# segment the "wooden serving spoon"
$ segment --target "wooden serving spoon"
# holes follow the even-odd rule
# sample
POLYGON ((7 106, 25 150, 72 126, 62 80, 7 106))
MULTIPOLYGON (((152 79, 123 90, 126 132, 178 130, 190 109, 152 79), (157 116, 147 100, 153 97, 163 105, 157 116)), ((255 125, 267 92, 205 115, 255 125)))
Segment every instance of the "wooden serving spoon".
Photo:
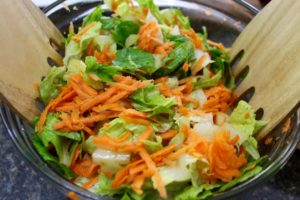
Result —
MULTIPOLYGON (((236 55, 243 49, 244 55, 238 65, 233 69, 235 74, 237 75, 244 71, 244 66, 249 66, 249 74, 236 91, 239 96, 246 91, 250 87, 255 88, 255 93, 250 102, 255 109, 263 108, 264 112, 264 119, 269 121, 268 126, 264 128, 260 136, 260 138, 271 130, 299 103, 300 91, 300 34, 296 34, 300 31, 300 1, 290 0, 274 0, 259 14, 258 14, 238 38, 233 46, 232 55, 236 55)), ((5 27, 0 30, 1 47, 0 58, 1 95, 15 110, 29 121, 32 121, 33 117, 38 114, 38 110, 35 104, 35 98, 39 95, 33 88, 34 84, 39 82, 41 77, 45 75, 49 69, 47 58, 50 57, 57 62, 61 62, 61 58, 51 46, 49 42, 50 38, 58 42, 62 39, 61 34, 42 12, 32 4, 30 0, 11 0, 9 1, 0 1, 0 23, 5 27)))

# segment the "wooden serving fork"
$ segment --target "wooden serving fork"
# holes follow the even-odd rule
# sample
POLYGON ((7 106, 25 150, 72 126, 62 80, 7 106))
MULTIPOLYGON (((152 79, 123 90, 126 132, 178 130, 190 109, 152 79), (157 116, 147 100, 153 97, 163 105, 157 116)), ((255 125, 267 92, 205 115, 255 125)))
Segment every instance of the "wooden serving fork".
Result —
POLYGON ((35 103, 35 100, 39 93, 33 88, 34 84, 39 83, 41 79, 41 77, 46 75, 50 68, 46 58, 50 58, 57 63, 61 63, 61 57, 54 49, 51 45, 52 42, 60 43, 63 37, 60 32, 44 14, 29 0, 2 0, 0 3, 0 23, 2 27, 0 31, 0 42, 1 46, 0 57, 0 89, 1 99, 3 99, 10 104, 12 108, 24 117, 31 122, 36 114, 40 113, 35 103))
POLYGON ((247 93, 254 96, 249 100, 253 108, 263 110, 263 118, 269 121, 268 125, 258 134, 258 139, 263 137, 279 124, 290 111, 295 107, 299 105, 300 97, 300 1, 290 0, 272 0, 250 23, 237 39, 234 44, 231 52, 232 56, 241 57, 240 61, 233 69, 235 76, 244 76, 248 71, 248 74, 241 84, 237 87, 236 92, 238 96, 247 93))

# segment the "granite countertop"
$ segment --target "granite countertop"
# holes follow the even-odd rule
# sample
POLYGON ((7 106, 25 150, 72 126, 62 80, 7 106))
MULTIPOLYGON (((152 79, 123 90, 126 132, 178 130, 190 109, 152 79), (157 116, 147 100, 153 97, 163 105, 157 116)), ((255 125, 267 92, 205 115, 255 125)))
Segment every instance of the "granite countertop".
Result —
MULTIPOLYGON (((62 194, 50 183, 45 180, 34 171, 27 162, 20 154, 9 138, 0 117, 0 145, 1 149, 0 154, 0 199, 3 200, 67 200, 67 198, 62 194)), ((297 150, 289 162, 277 175, 267 182, 262 185, 257 189, 250 193, 244 195, 243 200, 300 200, 300 151, 297 150)))

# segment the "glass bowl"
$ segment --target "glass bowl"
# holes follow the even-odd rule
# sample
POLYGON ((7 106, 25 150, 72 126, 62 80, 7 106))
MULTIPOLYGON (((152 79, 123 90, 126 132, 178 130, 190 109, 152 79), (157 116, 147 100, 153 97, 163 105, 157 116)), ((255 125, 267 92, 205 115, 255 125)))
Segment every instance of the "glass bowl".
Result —
MULTIPOLYGON (((197 30, 200 30, 202 26, 206 26, 209 34, 209 39, 220 42, 229 47, 240 33, 254 16, 254 13, 248 9, 230 0, 191 0, 189 1, 169 0, 156 1, 161 8, 172 7, 180 8, 184 13, 190 17, 192 26, 197 30)), ((263 165, 263 171, 255 177, 225 192, 216 195, 209 199, 230 199, 241 196, 246 192, 252 190, 261 183, 269 179, 285 165, 293 153, 300 139, 300 108, 298 104, 285 119, 291 119, 291 125, 289 130, 285 133, 281 132, 284 125, 284 120, 267 136, 273 139, 267 143, 264 137, 259 143, 259 148, 262 155, 268 154, 269 158, 263 165)), ((9 136, 21 153, 28 161, 38 174, 45 177, 46 181, 53 183, 57 190, 66 194, 71 191, 76 192, 81 199, 100 199, 104 200, 113 198, 105 197, 100 197, 73 184, 61 176, 42 160, 34 148, 31 141, 34 132, 32 126, 22 119, 5 104, 1 102, 0 107, 0 113, 4 123, 9 132, 9 136)), ((101 3, 101 1, 90 0, 74 1, 66 1, 63 5, 61 0, 44 9, 44 12, 64 34, 72 20, 75 26, 81 23, 83 17, 87 15, 93 8, 101 3), (68 4, 68 9, 65 8, 68 4)), ((112 13, 104 13, 108 15, 112 13)))

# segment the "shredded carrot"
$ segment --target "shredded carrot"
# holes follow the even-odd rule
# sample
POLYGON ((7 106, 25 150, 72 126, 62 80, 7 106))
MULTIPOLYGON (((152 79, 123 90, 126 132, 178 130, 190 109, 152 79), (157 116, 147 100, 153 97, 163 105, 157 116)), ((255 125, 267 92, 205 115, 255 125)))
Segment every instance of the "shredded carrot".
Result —
POLYGON ((142 141, 146 140, 150 138, 153 132, 153 127, 150 125, 148 125, 144 131, 139 135, 137 139, 138 141, 142 141))
POLYGON ((166 189, 162 181, 160 174, 159 174, 154 162, 153 161, 150 156, 144 148, 140 148, 139 154, 141 157, 145 162, 148 168, 154 172, 154 177, 156 184, 156 186, 159 192, 161 197, 163 198, 167 198, 167 194, 166 189))
POLYGON ((99 180, 98 176, 94 176, 96 177, 91 178, 88 182, 82 185, 82 188, 87 189, 88 189, 94 186, 98 181, 99 180))
POLYGON ((198 37, 196 32, 192 29, 182 29, 181 28, 180 33, 191 40, 197 49, 203 49, 203 47, 202 40, 198 37))
POLYGON ((75 35, 72 37, 73 40, 77 42, 79 42, 81 38, 82 35, 84 34, 94 26, 96 25, 96 22, 94 22, 90 24, 85 27, 81 30, 75 35))
POLYGON ((172 138, 177 135, 177 131, 173 130, 170 130, 166 132, 159 135, 163 140, 168 140, 172 138))
POLYGON ((114 140, 117 142, 122 142, 126 140, 132 136, 132 132, 128 131, 126 131, 126 132, 121 135, 121 136, 114 140))
POLYGON ((177 159, 182 155, 187 152, 188 148, 186 147, 182 147, 182 148, 171 154, 167 157, 168 159, 173 160, 177 159))
POLYGON ((284 126, 282 130, 283 133, 288 133, 289 129, 290 131, 291 123, 291 118, 290 117, 285 121, 284 126))
POLYGON ((204 104, 203 106, 203 110, 206 112, 213 112, 214 114, 217 112, 226 112, 234 102, 235 98, 232 92, 224 86, 222 85, 205 90, 206 91, 204 91, 207 98, 207 100, 204 104))
POLYGON ((110 52, 110 47, 109 45, 105 45, 102 51, 100 53, 98 50, 94 50, 94 56, 95 56, 98 63, 101 64, 108 64, 106 65, 112 64, 112 61, 115 60, 116 56, 114 53, 110 52))
POLYGON ((158 27, 154 21, 150 21, 142 26, 141 27, 138 33, 138 42, 137 47, 144 50, 149 52, 154 53, 156 48, 161 45, 163 44, 158 37, 159 32, 159 28, 158 27))
POLYGON ((187 61, 183 64, 182 69, 185 73, 186 72, 189 70, 190 65, 187 61))
POLYGON ((233 177, 239 177, 241 174, 239 170, 239 168, 246 164, 248 162, 247 161, 244 154, 237 155, 235 147, 229 139, 231 134, 227 131, 222 131, 217 134, 215 134, 212 142, 209 146, 208 155, 208 159, 210 163, 210 171, 213 175, 212 176, 221 180, 227 182, 231 181, 233 177))
POLYGON ((121 117, 126 116, 135 117, 147 119, 148 118, 146 113, 138 111, 134 109, 127 109, 123 111, 120 115, 121 117))
POLYGON ((173 49, 174 43, 175 42, 167 42, 161 45, 156 47, 154 51, 154 54, 159 54, 163 57, 167 56, 173 49))
POLYGON ((87 177, 89 178, 94 176, 96 174, 99 167, 94 163, 93 162, 91 157, 90 156, 86 156, 83 160, 81 160, 72 167, 72 169, 77 175, 87 177))
POLYGON ((264 144, 268 145, 272 143, 273 139, 273 138, 269 136, 265 139, 264 144))
POLYGON ((206 58, 205 54, 204 56, 203 54, 195 63, 192 69, 192 75, 194 76, 204 67, 203 64, 206 58))
POLYGON ((71 191, 67 193, 67 197, 72 200, 80 200, 80 198, 75 192, 71 191))
POLYGON ((118 103, 112 103, 110 104, 98 105, 97 107, 93 107, 92 110, 96 112, 97 112, 101 113, 100 112, 109 110, 112 111, 120 111, 118 112, 124 111, 125 108, 121 105, 118 103))
POLYGON ((139 124, 144 125, 149 125, 150 123, 151 122, 145 119, 137 118, 136 118, 129 116, 124 116, 122 117, 126 122, 131 123, 139 124))
POLYGON ((211 46, 217 47, 218 48, 222 50, 224 50, 225 49, 222 43, 217 43, 210 40, 207 40, 207 43, 211 46))
POLYGON ((108 88, 107 90, 91 99, 89 99, 80 106, 81 113, 82 112, 84 112, 99 104, 104 102, 110 98, 112 94, 116 92, 116 88, 108 88))

